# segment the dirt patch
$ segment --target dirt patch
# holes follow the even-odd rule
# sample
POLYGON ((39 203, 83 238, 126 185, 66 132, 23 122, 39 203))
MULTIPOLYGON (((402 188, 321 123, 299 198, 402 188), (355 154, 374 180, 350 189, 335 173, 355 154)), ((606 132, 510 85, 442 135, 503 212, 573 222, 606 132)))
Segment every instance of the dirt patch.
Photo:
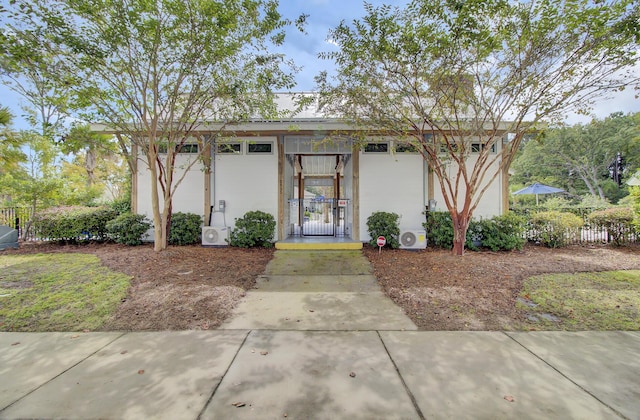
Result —
POLYGON ((44 253, 55 252, 96 254, 110 269, 128 274, 132 277, 130 289, 114 316, 100 329, 133 331, 156 330, 208 329, 217 327, 226 319, 248 289, 254 287, 256 277, 264 272, 267 263, 271 260, 274 251, 269 249, 210 248, 198 246, 172 247, 160 253, 154 252, 151 246, 128 247, 114 244, 98 244, 76 245, 34 244, 26 243, 18 250, 7 250, 6 253, 44 253))
POLYGON ((364 252, 374 267, 374 273, 385 291, 411 318, 421 330, 494 330, 537 329, 538 325, 527 318, 526 311, 516 309, 516 300, 521 289, 523 280, 531 276, 548 273, 596 272, 600 271, 640 269, 640 246, 620 248, 600 246, 551 249, 535 246, 526 246, 522 251, 504 252, 468 252, 462 257, 454 256, 449 251, 429 249, 423 251, 385 250, 379 254, 377 248, 365 247, 364 252))
MULTIPOLYGON (((376 276, 385 292, 400 306, 422 330, 490 330, 537 329, 537 325, 528 320, 525 312, 516 308, 516 302, 523 280, 532 275, 563 272, 579 272, 640 269, 640 247, 615 248, 602 246, 565 248, 556 250, 527 245, 523 251, 501 253, 485 252, 469 252, 463 257, 456 257, 448 251, 429 249, 423 251, 385 250, 379 255, 377 248, 365 247, 364 252, 372 264, 376 276)), ((50 244, 23 244, 19 250, 5 250, 4 253, 75 252, 95 254, 110 268, 132 276, 131 288, 114 316, 102 329, 107 330, 171 330, 215 328, 223 322, 247 291, 255 286, 256 277, 263 273, 274 252, 266 249, 204 248, 200 246, 172 247, 161 253, 155 253, 150 246, 132 247, 110 244, 94 244, 75 246, 61 246, 50 244)))

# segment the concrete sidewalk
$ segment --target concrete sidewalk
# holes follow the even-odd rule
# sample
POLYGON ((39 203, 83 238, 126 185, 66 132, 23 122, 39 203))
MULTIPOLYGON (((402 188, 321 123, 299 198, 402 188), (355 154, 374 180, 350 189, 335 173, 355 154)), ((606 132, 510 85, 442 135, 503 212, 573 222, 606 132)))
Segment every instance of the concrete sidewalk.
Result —
POLYGON ((312 331, 219 330, 209 331, 130 333, 0 333, 0 419, 36 418, 185 419, 244 419, 428 418, 639 419, 640 411, 640 332, 541 332, 519 333, 488 332, 312 331))
POLYGON ((218 331, 71 333, 0 333, 0 419, 38 418, 177 419, 466 419, 640 419, 640 332, 528 332, 418 332, 409 318, 382 292, 360 251, 331 252, 277 251, 255 290, 250 291, 229 320, 218 331))

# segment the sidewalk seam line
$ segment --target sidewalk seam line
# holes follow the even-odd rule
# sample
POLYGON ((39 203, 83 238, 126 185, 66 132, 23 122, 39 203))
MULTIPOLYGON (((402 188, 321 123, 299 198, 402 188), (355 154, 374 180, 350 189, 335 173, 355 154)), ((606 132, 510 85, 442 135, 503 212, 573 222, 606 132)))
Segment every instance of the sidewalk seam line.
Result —
POLYGON ((422 412, 419 406, 415 397, 408 386, 403 377, 398 367, 390 353, 388 349, 384 340, 380 334, 380 331, 376 331, 377 334, 381 342, 386 353, 393 365, 395 370, 397 373, 400 380, 416 411, 418 415, 421 420, 425 420, 425 417, 422 412))
MULTIPOLYGON (((227 368, 221 376, 219 381, 214 388, 211 394, 204 405, 200 412, 196 418, 198 420, 202 418, 202 416, 205 412, 214 396, 227 374, 231 367, 234 363, 240 351, 245 344, 249 336, 253 330, 248 330, 242 342, 238 348, 227 368)), ((232 329, 227 331, 233 331, 232 329)))
POLYGON ((611 410, 621 418, 626 420, 630 420, 630 419, 608 404, 599 398, 591 392, 573 380, 549 362, 518 341, 515 337, 511 336, 508 332, 502 330, 502 333, 524 349, 529 353, 559 374, 571 383, 603 405, 611 410))
POLYGON ((6 406, 0 409, 0 414, 11 407, 48 384, 77 366, 96 354, 97 353, 113 343, 127 334, 129 332, 123 332, 112 340, 103 346, 99 348, 82 359, 48 380, 40 384, 36 387, 20 397, 6 406))

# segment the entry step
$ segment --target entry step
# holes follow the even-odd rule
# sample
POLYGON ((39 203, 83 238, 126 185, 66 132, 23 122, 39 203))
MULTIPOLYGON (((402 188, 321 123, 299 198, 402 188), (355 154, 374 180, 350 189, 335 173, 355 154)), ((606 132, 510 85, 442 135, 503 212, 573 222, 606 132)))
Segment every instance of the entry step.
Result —
POLYGON ((362 242, 352 240, 348 238, 344 239, 332 237, 328 238, 318 238, 294 237, 281 241, 275 242, 275 248, 279 250, 360 250, 363 246, 362 242))

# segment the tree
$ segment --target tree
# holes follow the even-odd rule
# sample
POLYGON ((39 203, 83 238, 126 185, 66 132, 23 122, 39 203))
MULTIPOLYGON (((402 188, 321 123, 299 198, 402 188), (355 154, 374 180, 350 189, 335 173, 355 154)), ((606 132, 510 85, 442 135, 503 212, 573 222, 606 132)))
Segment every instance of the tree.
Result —
POLYGON ((93 132, 88 124, 76 124, 71 127, 68 134, 62 137, 60 146, 62 151, 67 154, 74 154, 76 157, 75 162, 81 164, 85 172, 86 185, 90 188, 97 182, 97 176, 96 171, 101 162, 110 161, 114 161, 118 151, 118 145, 113 136, 93 132))
POLYGON ((636 144, 640 134, 640 114, 630 115, 615 113, 602 120, 594 120, 588 124, 550 129, 539 141, 531 141, 526 144, 522 152, 513 163, 514 174, 513 179, 517 181, 528 181, 535 180, 543 182, 552 178, 552 183, 575 194, 587 193, 602 200, 616 198, 606 196, 606 187, 612 185, 619 186, 611 180, 608 168, 616 158, 618 153, 625 159, 627 165, 635 168, 640 161, 640 154, 636 144))
POLYGON ((64 85, 57 84, 53 78, 52 70, 56 64, 55 54, 42 48, 39 44, 42 40, 37 34, 28 30, 23 30, 13 27, 3 27, 0 34, 0 73, 3 83, 27 101, 28 105, 23 107, 27 120, 32 128, 37 128, 40 135, 52 140, 59 134, 64 124, 68 102, 67 90, 64 85))
POLYGON ((19 163, 26 158, 20 147, 20 137, 11 129, 11 125, 13 117, 8 108, 4 107, 0 107, 0 176, 17 168, 19 163))
POLYGON ((638 30, 638 7, 633 0, 619 0, 608 2, 540 0, 521 1, 489 0, 414 0, 405 8, 365 5, 367 16, 348 25, 345 21, 331 31, 330 38, 338 49, 320 56, 335 61, 336 75, 321 74, 317 79, 324 107, 330 114, 343 116, 364 133, 377 132, 395 136, 415 146, 421 153, 436 177, 453 221, 455 233, 453 253, 462 255, 468 224, 483 194, 501 172, 505 180, 508 169, 525 135, 542 127, 542 123, 561 119, 568 110, 587 111, 593 100, 608 92, 638 83, 639 78, 630 68, 637 62, 638 30), (471 161, 468 157, 474 148, 477 153, 471 161))
MULTIPOLYGON (((40 41, 37 47, 55 56, 57 61, 54 67, 56 85, 66 87, 78 106, 83 107, 85 119, 105 122, 106 131, 117 133, 119 145, 133 173, 138 169, 135 148, 142 153, 151 175, 151 199, 153 211, 155 250, 166 249, 173 196, 188 170, 198 162, 196 159, 176 173, 176 153, 187 142, 197 142, 206 166, 208 146, 233 124, 251 117, 273 118, 276 113, 272 90, 293 87, 292 64, 274 50, 284 42, 284 29, 290 22, 281 18, 275 0, 129 0, 84 0, 70 1, 42 0, 32 1, 16 0, 13 11, 18 16, 11 24, 33 35, 40 41), (203 137, 195 133, 205 125, 210 134, 203 137)), ((296 23, 300 27, 305 19, 302 15, 296 23)))

